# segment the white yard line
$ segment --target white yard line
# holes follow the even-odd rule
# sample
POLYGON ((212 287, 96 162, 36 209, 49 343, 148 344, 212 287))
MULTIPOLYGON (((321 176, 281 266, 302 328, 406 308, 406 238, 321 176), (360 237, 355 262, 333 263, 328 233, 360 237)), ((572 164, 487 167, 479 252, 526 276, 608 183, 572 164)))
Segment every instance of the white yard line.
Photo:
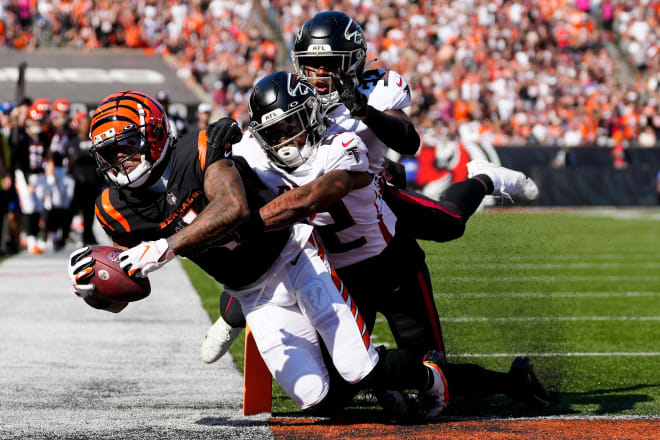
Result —
POLYGON ((479 254, 459 255, 455 254, 447 255, 427 255, 426 259, 436 261, 455 262, 474 261, 479 262, 498 261, 528 261, 532 260, 551 261, 580 260, 596 261, 605 260, 650 260, 655 261, 657 258, 657 253, 649 248, 642 251, 638 249, 632 250, 623 250, 619 253, 599 253, 600 249, 595 249, 594 252, 577 253, 567 254, 569 253, 553 254, 526 254, 522 255, 518 253, 514 254, 478 255, 479 254))
POLYGON ((455 276, 444 278, 443 281, 448 282, 467 281, 471 282, 484 281, 490 282, 499 281, 516 281, 520 282, 533 281, 617 281, 624 281, 628 280, 637 281, 660 281, 660 275, 648 275, 644 276, 636 275, 591 276, 584 276, 559 275, 555 276, 455 276))
POLYGON ((588 316, 548 317, 540 316, 538 317, 452 317, 440 317, 440 322, 538 322, 561 321, 660 321, 660 316, 649 316, 643 317, 629 316, 588 316))
POLYGON ((475 268, 488 269, 504 269, 508 271, 523 269, 606 269, 629 268, 660 268, 660 262, 618 262, 614 263, 594 262, 570 263, 526 263, 504 262, 498 263, 466 263, 471 269, 475 268))
POLYGON ((660 352, 568 352, 564 353, 471 353, 449 354, 446 357, 453 358, 496 358, 503 357, 507 358, 514 357, 655 357, 660 356, 660 352))
POLYGON ((660 296, 660 292, 504 292, 500 293, 484 292, 467 292, 465 293, 436 293, 433 297, 451 299, 455 298, 459 299, 470 298, 583 298, 581 297, 589 298, 594 297, 598 298, 631 297, 651 297, 660 296))

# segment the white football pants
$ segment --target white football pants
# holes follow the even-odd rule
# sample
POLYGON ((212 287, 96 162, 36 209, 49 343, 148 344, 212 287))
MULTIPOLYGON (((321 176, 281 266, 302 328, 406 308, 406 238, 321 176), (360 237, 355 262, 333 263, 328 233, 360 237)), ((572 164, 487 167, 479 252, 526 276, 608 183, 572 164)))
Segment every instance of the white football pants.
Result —
POLYGON ((300 408, 305 409, 320 403, 329 392, 329 374, 322 357, 319 336, 327 347, 335 367, 341 376, 349 383, 356 383, 365 378, 377 364, 379 358, 363 320, 343 285, 328 263, 322 248, 311 237, 303 243, 297 243, 298 252, 286 256, 287 261, 283 265, 276 261, 270 271, 250 288, 234 291, 228 289, 229 293, 238 298, 254 336, 257 347, 271 373, 286 392, 300 408))

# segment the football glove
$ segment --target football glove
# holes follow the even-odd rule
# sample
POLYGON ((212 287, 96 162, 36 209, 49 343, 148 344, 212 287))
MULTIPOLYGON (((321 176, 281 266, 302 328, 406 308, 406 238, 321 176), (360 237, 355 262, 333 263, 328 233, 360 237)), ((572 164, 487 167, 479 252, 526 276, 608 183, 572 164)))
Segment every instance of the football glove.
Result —
POLYGON ((207 135, 207 146, 211 148, 224 148, 226 152, 225 157, 231 157, 231 145, 238 143, 242 137, 242 132, 235 120, 231 118, 226 117, 218 120, 212 123, 208 126, 206 131, 207 135))
POLYGON ((367 97, 358 90, 358 79, 353 73, 353 75, 343 72, 338 75, 332 75, 333 84, 339 95, 340 102, 346 106, 349 111, 351 116, 353 119, 362 120, 366 118, 367 114, 367 97))
POLYGON ((145 278, 150 273, 158 269, 173 259, 175 255, 173 251, 169 249, 168 241, 163 238, 156 241, 143 242, 138 245, 123 252, 119 255, 120 261, 120 268, 126 272, 130 276, 141 278, 145 278))
POLYGON ((95 262, 94 258, 90 256, 91 252, 89 247, 83 247, 71 252, 68 264, 68 275, 73 284, 73 293, 79 297, 86 298, 93 294, 96 288, 94 284, 90 282, 94 274, 93 266, 95 262))

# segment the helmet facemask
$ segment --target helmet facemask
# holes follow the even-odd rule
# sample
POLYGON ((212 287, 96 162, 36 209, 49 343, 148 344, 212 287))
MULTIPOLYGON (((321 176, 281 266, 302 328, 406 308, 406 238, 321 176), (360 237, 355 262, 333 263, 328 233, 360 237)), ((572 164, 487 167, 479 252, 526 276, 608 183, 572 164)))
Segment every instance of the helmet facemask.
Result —
POLYGON ((353 77, 355 85, 361 81, 366 64, 367 46, 364 34, 358 23, 346 14, 336 11, 325 11, 317 14, 303 25, 296 36, 293 49, 291 54, 296 72, 300 76, 308 80, 317 87, 317 81, 321 81, 322 88, 316 90, 325 108, 340 104, 339 95, 336 91, 329 76, 317 76, 315 70, 322 66, 328 72, 336 75, 343 74, 353 77))
POLYGON ((332 51, 328 46, 328 51, 304 51, 292 52, 292 56, 296 73, 310 82, 315 88, 322 105, 327 108, 340 104, 339 93, 336 91, 330 75, 332 74, 339 75, 342 71, 356 78, 361 78, 365 62, 366 54, 364 50, 360 49, 356 49, 352 51, 332 51), (328 74, 323 76, 316 76, 321 65, 328 74))
POLYGON ((316 97, 311 96, 302 103, 285 111, 281 109, 277 109, 263 117, 264 121, 260 123, 254 121, 249 128, 250 132, 275 164, 286 169, 295 169, 304 163, 313 153, 322 140, 326 130, 326 126, 323 120, 319 101, 316 97))
POLYGON ((128 124, 121 132, 116 133, 114 128, 110 128, 105 132, 94 136, 91 152, 96 160, 99 172, 103 174, 111 185, 119 188, 125 186, 133 188, 143 185, 150 176, 152 169, 166 157, 172 138, 168 136, 160 155, 155 161, 152 155, 152 142, 149 137, 159 138, 170 131, 167 127, 163 128, 159 124, 168 124, 167 118, 152 120, 148 124, 145 120, 145 114, 142 104, 137 104, 141 124, 137 126, 128 124), (139 155, 139 163, 135 157, 139 155))

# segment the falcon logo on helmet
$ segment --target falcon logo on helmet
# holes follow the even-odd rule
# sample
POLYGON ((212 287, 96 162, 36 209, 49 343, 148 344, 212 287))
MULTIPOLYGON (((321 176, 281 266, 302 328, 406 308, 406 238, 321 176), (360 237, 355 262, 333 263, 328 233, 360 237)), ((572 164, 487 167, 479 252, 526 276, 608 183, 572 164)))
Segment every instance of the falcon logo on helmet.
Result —
POLYGON ((346 40, 353 41, 357 44, 362 44, 364 40, 362 30, 358 24, 353 20, 351 18, 344 32, 344 37, 346 40))
POLYGON ((276 72, 260 80, 255 86, 249 100, 249 110, 250 120, 249 131, 269 157, 275 164, 286 169, 295 169, 304 163, 313 153, 326 132, 325 115, 312 85, 297 75, 286 72, 276 72))
POLYGON ((317 14, 303 25, 296 37, 293 50, 291 54, 295 70, 298 75, 309 80, 317 90, 320 100, 324 106, 329 107, 339 104, 339 95, 334 86, 331 79, 331 73, 338 74, 345 73, 355 78, 355 82, 359 83, 362 77, 366 63, 367 51, 367 43, 362 29, 352 18, 342 12, 334 11, 326 11, 317 14))
POLYGON ((116 187, 139 187, 147 181, 155 167, 164 161, 168 155, 173 141, 166 112, 158 102, 144 93, 127 90, 108 96, 99 105, 94 114, 91 122, 90 137, 93 142, 91 151, 97 162, 98 167, 110 184, 116 187), (135 164, 139 157, 139 164, 135 164))
MULTIPOLYGON (((290 96, 299 96, 306 95, 313 92, 309 85, 301 82, 298 76, 289 74, 289 86, 288 91, 290 96)), ((292 103, 293 106, 297 103, 292 103)))

